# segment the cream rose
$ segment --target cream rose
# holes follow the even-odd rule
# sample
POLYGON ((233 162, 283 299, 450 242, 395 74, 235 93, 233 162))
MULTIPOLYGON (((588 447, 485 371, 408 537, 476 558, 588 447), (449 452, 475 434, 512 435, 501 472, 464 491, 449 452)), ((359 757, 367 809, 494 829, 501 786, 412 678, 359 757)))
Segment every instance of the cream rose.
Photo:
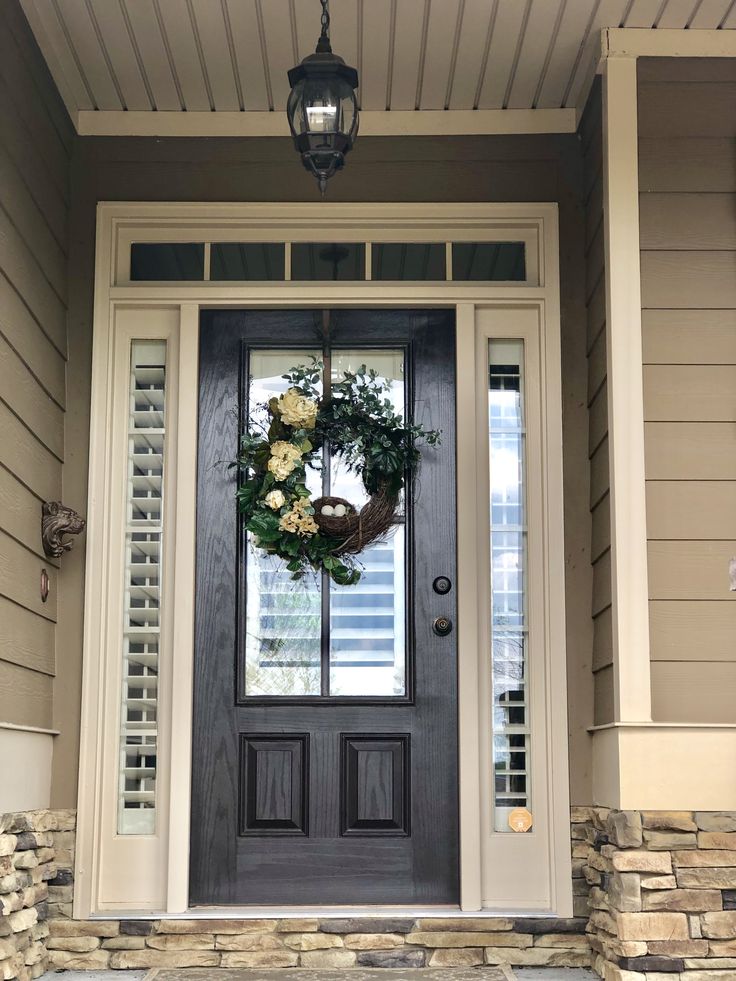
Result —
POLYGON ((283 481, 291 474, 297 464, 301 459, 301 452, 299 448, 293 444, 285 441, 275 441, 271 447, 271 454, 268 464, 268 469, 279 480, 283 481))
POLYGON ((283 422, 288 425, 296 428, 313 429, 315 425, 318 408, 317 403, 301 394, 298 389, 291 388, 278 400, 278 411, 283 422))
POLYGON ((265 500, 266 505, 274 510, 277 510, 284 506, 286 500, 284 494, 279 490, 273 490, 266 495, 265 500))

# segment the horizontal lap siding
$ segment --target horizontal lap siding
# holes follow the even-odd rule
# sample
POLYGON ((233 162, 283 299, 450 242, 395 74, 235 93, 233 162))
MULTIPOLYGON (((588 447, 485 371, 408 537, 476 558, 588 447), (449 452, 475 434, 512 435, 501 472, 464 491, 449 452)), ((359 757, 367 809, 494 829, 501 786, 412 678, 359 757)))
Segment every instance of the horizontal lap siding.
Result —
POLYGON ((11 1, 0 6, 0 722, 49 728, 53 725, 52 703, 55 656, 58 561, 45 558, 39 533, 42 501, 61 499, 64 435, 67 293, 67 225, 72 127, 19 8, 11 1), (46 568, 51 582, 48 601, 43 603, 40 596, 41 569, 46 568))
POLYGON ((641 273, 650 618, 653 718, 662 722, 736 722, 736 703, 732 695, 736 685, 736 593, 730 591, 729 562, 736 553, 736 112, 736 72, 732 62, 685 60, 683 74, 671 60, 640 61, 639 85, 641 273))
POLYGON ((608 449, 607 337, 606 329, 603 202, 602 135, 602 112, 600 86, 596 84, 583 117, 580 132, 583 148, 585 203, 585 247, 588 377, 587 399, 588 409, 588 445, 590 472, 591 558, 593 569, 592 615, 594 620, 592 665, 594 674, 594 720, 597 725, 613 721, 613 646, 612 642, 610 492, 608 449))

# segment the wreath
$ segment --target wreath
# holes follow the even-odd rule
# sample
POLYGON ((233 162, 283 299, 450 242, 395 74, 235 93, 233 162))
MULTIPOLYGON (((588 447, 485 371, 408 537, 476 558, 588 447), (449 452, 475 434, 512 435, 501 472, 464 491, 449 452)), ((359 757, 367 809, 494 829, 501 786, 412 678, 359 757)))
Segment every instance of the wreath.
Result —
POLYGON ((409 475, 417 469, 420 458, 418 444, 438 445, 441 433, 409 423, 396 413, 390 398, 390 384, 364 365, 355 372, 348 372, 322 397, 318 387, 325 365, 314 359, 311 365, 294 367, 282 378, 289 384, 285 393, 268 401, 265 424, 251 426, 242 436, 236 464, 241 477, 237 491, 238 506, 255 547, 284 559, 293 579, 300 579, 310 570, 326 572, 339 586, 359 583, 362 571, 356 558, 368 546, 387 537, 393 527, 401 492, 409 475), (325 446, 361 479, 369 498, 361 510, 343 498, 324 496, 313 499, 307 484, 307 468, 321 470, 325 446))

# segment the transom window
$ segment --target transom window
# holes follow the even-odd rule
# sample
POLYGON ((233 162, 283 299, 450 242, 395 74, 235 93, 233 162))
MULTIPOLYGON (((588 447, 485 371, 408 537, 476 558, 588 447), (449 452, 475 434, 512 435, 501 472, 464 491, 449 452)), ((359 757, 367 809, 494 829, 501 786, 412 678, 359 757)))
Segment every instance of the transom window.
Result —
POLYGON ((134 282, 266 282, 270 281, 319 282, 341 281, 346 282, 380 281, 401 282, 531 282, 535 278, 527 241, 496 241, 384 242, 338 241, 334 242, 131 242, 129 257, 129 281, 134 282))

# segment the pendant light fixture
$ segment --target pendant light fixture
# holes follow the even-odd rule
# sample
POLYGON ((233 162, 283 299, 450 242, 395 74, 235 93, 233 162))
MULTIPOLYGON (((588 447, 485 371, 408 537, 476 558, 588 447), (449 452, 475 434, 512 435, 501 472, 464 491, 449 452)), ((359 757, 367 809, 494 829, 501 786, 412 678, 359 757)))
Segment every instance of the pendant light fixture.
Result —
POLYGON ((291 90, 287 105, 287 116, 296 148, 301 155, 303 165, 316 177, 323 198, 326 191, 327 182, 344 164, 345 157, 352 147, 358 131, 358 105, 355 91, 358 85, 358 72, 332 52, 329 36, 330 19, 329 0, 320 0, 322 6, 321 31, 315 53, 304 58, 301 63, 287 73, 291 90))

